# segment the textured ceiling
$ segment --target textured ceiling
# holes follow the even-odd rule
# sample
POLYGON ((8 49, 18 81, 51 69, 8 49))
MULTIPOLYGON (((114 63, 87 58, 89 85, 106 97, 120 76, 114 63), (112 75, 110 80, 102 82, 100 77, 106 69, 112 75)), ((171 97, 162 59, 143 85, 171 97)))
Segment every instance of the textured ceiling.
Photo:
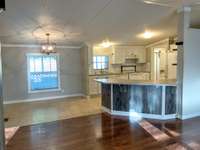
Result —
MULTIPOLYGON (((164 7, 153 5, 149 5, 136 0, 6 0, 7 11, 0 15, 0 39, 3 43, 16 44, 16 43, 23 44, 31 43, 32 44, 43 42, 45 33, 49 31, 52 35, 53 41, 61 45, 79 45, 85 42, 93 44, 99 43, 106 39, 108 39, 116 43, 125 43, 130 44, 145 45, 153 42, 176 34, 177 15, 174 8, 164 7), (151 39, 143 39, 137 36, 146 30, 150 30, 156 33, 155 37, 151 39)), ((196 8, 193 16, 193 20, 199 20, 198 8, 196 8)), ((193 21, 193 23, 199 25, 198 21, 193 21)))

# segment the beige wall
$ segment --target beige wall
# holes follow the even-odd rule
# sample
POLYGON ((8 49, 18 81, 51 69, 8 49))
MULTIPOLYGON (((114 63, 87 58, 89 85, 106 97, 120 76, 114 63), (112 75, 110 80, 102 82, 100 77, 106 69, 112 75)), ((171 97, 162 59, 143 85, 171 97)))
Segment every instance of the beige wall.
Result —
POLYGON ((63 90, 56 92, 50 92, 36 93, 32 94, 28 93, 27 74, 27 62, 26 53, 38 53, 40 48, 17 47, 2 47, 3 68, 3 93, 4 101, 21 100, 50 97, 55 96, 73 95, 80 94, 85 94, 85 79, 84 77, 85 73, 85 69, 83 64, 85 64, 84 60, 85 54, 81 49, 67 48, 62 48, 56 49, 60 55, 60 67, 61 89, 63 90))

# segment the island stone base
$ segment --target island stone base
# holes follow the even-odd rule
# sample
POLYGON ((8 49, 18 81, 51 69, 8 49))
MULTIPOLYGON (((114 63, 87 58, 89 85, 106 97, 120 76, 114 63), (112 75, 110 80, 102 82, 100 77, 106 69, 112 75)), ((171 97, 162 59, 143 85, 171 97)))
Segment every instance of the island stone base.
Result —
POLYGON ((106 84, 102 83, 102 106, 103 110, 111 114, 118 115, 125 115, 127 116, 135 114, 145 118, 158 119, 164 120, 167 119, 172 119, 176 118, 176 86, 162 85, 134 85, 106 84))

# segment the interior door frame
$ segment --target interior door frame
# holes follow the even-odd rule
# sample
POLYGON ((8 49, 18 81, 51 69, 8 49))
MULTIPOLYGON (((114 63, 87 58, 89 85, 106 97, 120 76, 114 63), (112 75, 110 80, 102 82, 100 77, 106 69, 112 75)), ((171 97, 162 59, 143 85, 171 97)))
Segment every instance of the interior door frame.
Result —
POLYGON ((153 52, 154 64, 154 68, 153 73, 154 71, 154 78, 153 76, 154 80, 160 80, 160 53, 161 53, 159 48, 154 48, 153 52))

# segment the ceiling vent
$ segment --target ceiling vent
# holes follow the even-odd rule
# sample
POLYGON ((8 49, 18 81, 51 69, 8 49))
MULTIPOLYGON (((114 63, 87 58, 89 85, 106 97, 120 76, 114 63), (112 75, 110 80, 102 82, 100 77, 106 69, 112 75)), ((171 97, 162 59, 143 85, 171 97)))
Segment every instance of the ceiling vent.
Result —
POLYGON ((0 0, 0 13, 5 10, 5 0, 0 0))

